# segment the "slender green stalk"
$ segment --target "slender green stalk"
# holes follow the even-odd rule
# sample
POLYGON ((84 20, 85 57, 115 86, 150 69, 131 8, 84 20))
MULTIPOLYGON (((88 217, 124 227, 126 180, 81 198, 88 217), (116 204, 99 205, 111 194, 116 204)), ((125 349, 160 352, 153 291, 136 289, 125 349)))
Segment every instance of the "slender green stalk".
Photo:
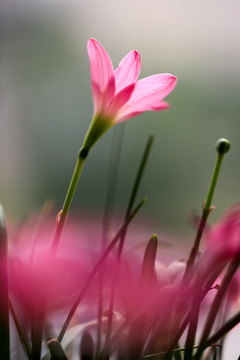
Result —
MULTIPOLYGON (((167 353, 165 352, 161 352, 159 353, 152 354, 146 355, 142 358, 145 359, 151 359, 155 357, 158 358, 163 355, 167 353)), ((185 351, 185 347, 181 347, 183 348, 177 348, 173 350, 173 353, 178 353, 183 352, 185 351)), ((220 345, 217 344, 212 344, 208 346, 216 346, 216 347, 220 345)), ((199 346, 194 346, 194 349, 197 349, 198 347, 199 346)))
POLYGON ((88 154, 88 150, 85 148, 81 148, 79 152, 78 158, 77 161, 68 189, 64 202, 62 209, 59 213, 57 217, 55 232, 51 250, 54 253, 56 253, 61 236, 65 222, 67 218, 70 207, 74 196, 79 179, 82 171, 83 166, 88 154))
MULTIPOLYGON (((192 309, 190 309, 190 310, 183 321, 169 346, 165 358, 164 356, 164 360, 168 360, 171 359, 171 354, 172 350, 176 347, 182 335, 190 321, 191 317, 191 313, 192 309)), ((219 266, 211 275, 209 279, 208 279, 206 283, 202 284, 203 291, 201 296, 200 303, 204 299, 209 290, 212 286, 219 275, 224 268, 226 264, 219 266)), ((208 273, 204 274, 203 278, 205 281, 207 274, 208 273)), ((200 284, 201 283, 196 284, 199 286, 200 284)))
MULTIPOLYGON (((211 205, 217 181, 220 171, 223 158, 225 153, 229 151, 230 147, 229 141, 225 139, 219 139, 216 144, 217 156, 207 196, 207 199, 203 207, 202 211, 202 215, 197 231, 193 246, 190 253, 187 263, 185 273, 183 278, 183 282, 186 283, 189 281, 189 275, 197 257, 201 240, 207 221, 209 215, 212 209, 211 205)), ((199 313, 200 309, 200 305, 203 297, 200 294, 199 298, 194 294, 193 299, 192 308, 189 315, 189 322, 190 320, 186 343, 185 360, 191 359, 192 355, 195 338, 197 327, 199 313)), ((165 359, 169 359, 171 356, 171 352, 174 346, 170 346, 165 359)), ((184 325, 186 328, 187 324, 186 320, 181 327, 182 330, 184 325)))
MULTIPOLYGON (((219 340, 230 331, 237 325, 240 323, 240 311, 232 317, 215 333, 210 337, 208 339, 205 343, 204 346, 206 348, 217 342, 219 340)), ((195 356, 194 359, 195 360, 195 356)))
POLYGON ((205 344, 213 326, 215 320, 220 307, 224 297, 233 277, 239 266, 240 262, 240 257, 238 256, 238 257, 233 259, 230 263, 228 267, 227 271, 219 288, 214 299, 209 311, 207 319, 205 323, 202 335, 200 342, 199 348, 196 355, 196 360, 200 360, 202 353, 205 348, 205 344))
POLYGON ((196 259, 199 249, 199 247, 203 232, 204 231, 208 216, 211 210, 211 205, 217 181, 220 171, 223 158, 225 153, 229 151, 230 147, 229 141, 225 139, 219 139, 216 144, 217 156, 212 176, 206 201, 203 207, 202 215, 193 246, 188 259, 187 263, 186 272, 185 270, 184 280, 186 280, 187 276, 191 269, 196 259))
POLYGON ((201 302, 201 288, 199 292, 196 288, 193 297, 193 302, 190 314, 190 320, 188 332, 186 342, 184 354, 184 360, 191 360, 194 347, 195 337, 198 322, 200 306, 201 302))
POLYGON ((0 351, 2 360, 10 360, 9 337, 9 310, 8 289, 8 278, 7 263, 8 259, 7 248, 7 233, 6 228, 4 211, 2 205, 0 205, 0 282, 1 286, 0 297, 0 351))
MULTIPOLYGON (((126 227, 120 238, 118 249, 115 269, 115 273, 113 275, 111 290, 110 300, 108 312, 108 319, 104 350, 105 349, 107 351, 110 339, 112 326, 112 322, 114 305, 115 294, 117 283, 117 279, 119 266, 125 238, 127 230, 127 227, 126 227)), ((136 176, 130 197, 129 201, 124 220, 126 221, 130 214, 132 210, 133 206, 140 184, 150 153, 153 143, 154 139, 154 135, 152 133, 149 137, 144 150, 140 163, 136 176)))
POLYGON ((9 301, 9 308, 17 330, 18 334, 22 344, 23 348, 26 353, 29 360, 32 360, 32 352, 30 344, 27 337, 20 324, 13 306, 10 300, 9 301))
POLYGON ((122 226, 111 242, 105 250, 104 252, 96 264, 87 278, 84 285, 81 290, 68 315, 62 328, 58 337, 58 341, 63 341, 62 340, 71 320, 77 308, 85 294, 94 277, 104 263, 106 259, 120 238, 122 234, 122 233, 138 212, 142 206, 143 206, 147 199, 145 197, 132 212, 127 220, 122 226))

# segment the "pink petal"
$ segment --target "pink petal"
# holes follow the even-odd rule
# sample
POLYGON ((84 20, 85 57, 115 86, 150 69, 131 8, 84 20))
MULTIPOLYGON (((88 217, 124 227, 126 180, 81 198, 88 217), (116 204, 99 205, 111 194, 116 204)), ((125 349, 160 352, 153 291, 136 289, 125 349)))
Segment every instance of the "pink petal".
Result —
POLYGON ((116 95, 115 96, 110 104, 110 105, 107 110, 107 113, 116 118, 117 115, 120 109, 127 103, 131 96, 134 90, 136 83, 134 83, 124 88, 116 95))
POLYGON ((166 73, 167 74, 159 74, 155 75, 142 79, 137 82, 131 97, 127 103, 123 106, 118 115, 117 122, 123 121, 127 119, 149 110, 154 111, 158 111, 166 109, 168 107, 167 103, 162 101, 174 88, 178 79, 174 76, 166 73))
POLYGON ((117 93, 123 89, 125 87, 137 81, 140 72, 141 66, 140 54, 137 51, 133 50, 127 54, 121 61, 118 68, 114 71, 115 76, 116 86, 116 91, 117 93))
POLYGON ((90 39, 88 42, 87 47, 90 64, 91 74, 92 88, 95 111, 99 109, 102 105, 103 100, 104 104, 108 103, 115 94, 115 82, 113 68, 111 60, 109 56, 103 47, 94 39, 90 39))

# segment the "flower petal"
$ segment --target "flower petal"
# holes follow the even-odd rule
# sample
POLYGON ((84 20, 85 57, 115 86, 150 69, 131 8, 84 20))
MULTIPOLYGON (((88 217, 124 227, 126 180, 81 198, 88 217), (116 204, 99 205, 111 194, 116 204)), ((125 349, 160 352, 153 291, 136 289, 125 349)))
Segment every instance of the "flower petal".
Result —
POLYGON ((120 62, 118 67, 115 71, 116 90, 117 94, 120 91, 125 87, 137 81, 140 72, 141 66, 140 54, 135 50, 133 50, 127 54, 120 62))
POLYGON ((178 79, 174 76, 166 73, 167 74, 159 74, 147 77, 136 82, 136 85, 130 99, 122 108, 118 115, 117 122, 123 121, 127 119, 149 110, 154 111, 158 111, 166 109, 168 107, 167 103, 162 101, 174 88, 178 79))
POLYGON ((115 94, 115 82, 113 68, 111 60, 109 56, 101 44, 94 39, 90 39, 88 42, 87 47, 90 64, 91 74, 92 88, 95 111, 99 109, 102 105, 108 103, 115 94))
POLYGON ((127 103, 131 96, 134 90, 136 83, 133 83, 124 88, 113 98, 111 103, 107 110, 107 113, 114 118, 118 118, 118 112, 121 111, 122 106, 124 106, 126 102, 127 103))

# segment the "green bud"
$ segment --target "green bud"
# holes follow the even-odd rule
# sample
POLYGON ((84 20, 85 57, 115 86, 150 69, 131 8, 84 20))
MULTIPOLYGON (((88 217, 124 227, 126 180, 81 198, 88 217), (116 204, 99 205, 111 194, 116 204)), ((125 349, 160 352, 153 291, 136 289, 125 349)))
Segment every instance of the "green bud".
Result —
POLYGON ((142 284, 150 286, 152 281, 153 281, 155 272, 154 273, 154 268, 156 257, 158 244, 158 240, 157 235, 153 234, 149 241, 145 250, 142 266, 140 280, 142 284))
POLYGON ((217 140, 216 145, 216 149, 217 151, 220 155, 223 154, 227 153, 230 149, 231 144, 230 143, 227 139, 223 138, 221 138, 217 140))

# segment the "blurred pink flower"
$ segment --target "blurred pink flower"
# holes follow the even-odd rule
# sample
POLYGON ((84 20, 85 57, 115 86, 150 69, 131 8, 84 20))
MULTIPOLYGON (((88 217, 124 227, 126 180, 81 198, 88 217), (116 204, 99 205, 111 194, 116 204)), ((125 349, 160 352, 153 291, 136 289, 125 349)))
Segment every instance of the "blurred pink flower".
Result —
POLYGON ((114 71, 110 57, 100 43, 93 39, 89 39, 87 46, 90 63, 92 87, 94 107, 95 114, 101 114, 102 119, 107 119, 114 123, 120 122, 135 116, 149 110, 156 111, 167 109, 169 106, 163 99, 173 90, 176 84, 176 77, 167 73, 153 75, 137 81, 141 67, 140 56, 138 52, 133 50, 126 55, 121 61, 118 68, 114 71))
POLYGON ((240 255, 240 206, 236 206, 231 209, 225 216, 222 221, 211 227, 206 236, 206 240, 207 250, 208 251, 221 261, 227 260, 232 257, 240 255))
MULTIPOLYGON (((35 309, 46 301, 48 310, 53 311, 66 307, 70 308, 93 265, 96 260, 96 254, 90 249, 86 250, 80 249, 80 243, 81 233, 77 234, 76 229, 69 224, 63 236, 63 240, 60 245, 57 254, 53 255, 50 251, 50 247, 54 228, 49 223, 44 225, 36 235, 36 227, 33 222, 28 222, 18 231, 11 244, 9 254, 9 278, 11 295, 14 301, 18 303, 25 314, 28 315, 30 311, 35 309)), ((87 294, 91 297, 91 291, 87 294)))

